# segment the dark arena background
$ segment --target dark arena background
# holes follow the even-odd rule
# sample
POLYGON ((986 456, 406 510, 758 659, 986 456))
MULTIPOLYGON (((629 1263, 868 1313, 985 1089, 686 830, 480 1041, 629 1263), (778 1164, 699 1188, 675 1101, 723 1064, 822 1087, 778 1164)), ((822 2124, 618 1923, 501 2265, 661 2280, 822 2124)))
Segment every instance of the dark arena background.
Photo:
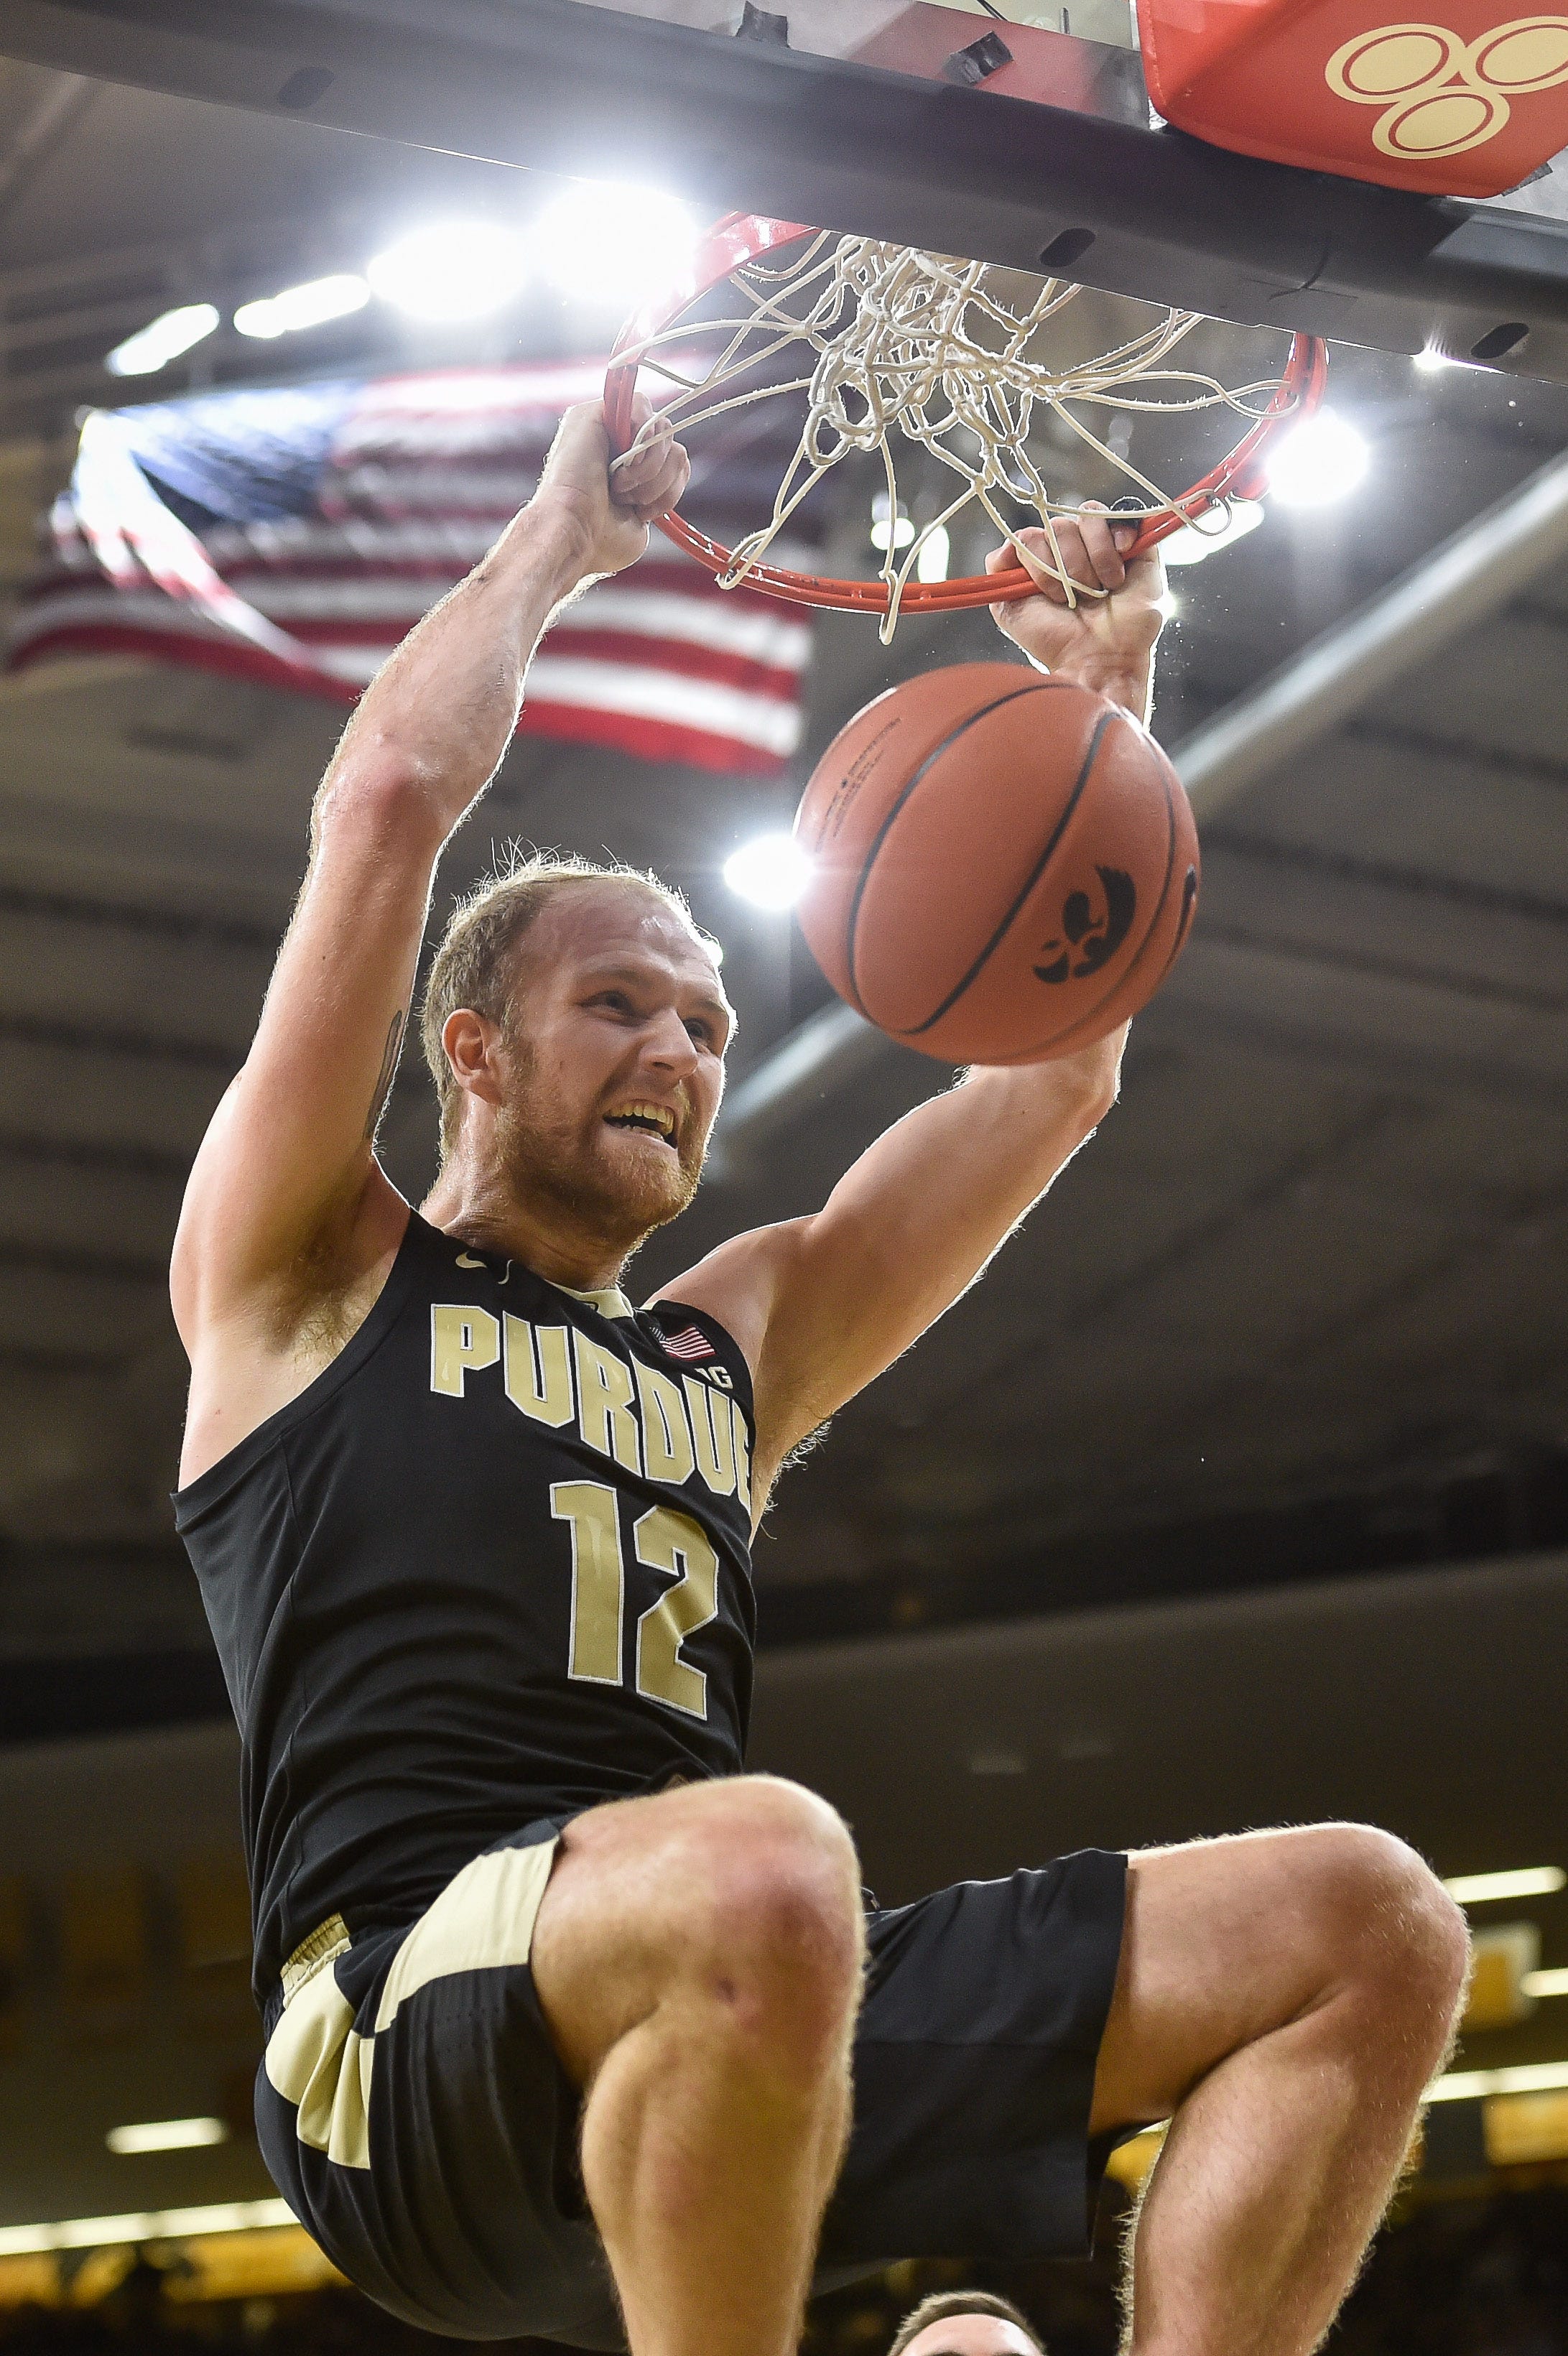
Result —
MULTIPOLYGON (((1176 547, 1154 720, 1198 809, 1205 876, 1197 929, 1168 986, 1133 1028, 1120 1106, 983 1284, 786 1473, 756 1549, 761 1632, 753 1764, 801 1779, 843 1810, 882 1902, 1084 1846, 1139 1846, 1323 1817, 1375 1821, 1416 1845, 1468 1910, 1478 1958, 1460 2047, 1432 2094, 1395 2209, 1329 2345, 1348 2356, 1568 2356, 1568 389, 1559 382, 1336 344, 1326 430, 1226 548, 1176 547)), ((399 2356, 423 2340, 347 2287, 276 2197, 255 2145, 249 2094, 259 2052, 229 1699, 170 1514, 186 1375, 166 1295, 168 1253, 190 1157, 246 1046, 301 872, 310 798, 355 692, 528 495, 562 407, 596 391, 617 327, 713 209, 709 190, 585 144, 568 179, 0 57, 0 2356, 141 2356, 199 2346, 272 2356, 399 2356), (171 523, 265 627, 248 636, 160 583, 149 537, 171 523)), ((698 584, 657 539, 644 564, 575 606, 543 645, 521 734, 441 871, 436 912, 515 842, 655 865, 720 938, 741 1025, 703 1193, 634 1270, 642 1295, 729 1232, 812 1209, 869 1139, 950 1074, 884 1039, 831 996, 789 915, 779 842, 819 752, 872 695, 922 669, 1008 654, 983 610, 875 626, 698 584)), ((1116 2154, 1090 2261, 1011 2268, 911 2261, 813 2304, 807 2356, 879 2356, 918 2295, 975 2282, 1020 2301, 1055 2356, 1113 2356, 1118 2240, 1159 2146, 1153 2132, 1116 2154)), ((871 459, 838 468, 797 519, 813 563, 856 577, 936 506, 935 470, 910 474, 906 517, 871 459)), ((718 439, 692 502, 716 532, 764 513, 783 455, 763 432, 718 439)), ((434 1097, 405 1055, 381 1137, 387 1168, 416 1202, 434 1170, 434 1097)), ((1087 0, 1074 30, 1126 51, 1123 0, 1087 0)), ((966 516, 931 564, 974 571, 992 540, 966 516)), ((1499 204, 1568 220, 1568 173, 1499 204)))

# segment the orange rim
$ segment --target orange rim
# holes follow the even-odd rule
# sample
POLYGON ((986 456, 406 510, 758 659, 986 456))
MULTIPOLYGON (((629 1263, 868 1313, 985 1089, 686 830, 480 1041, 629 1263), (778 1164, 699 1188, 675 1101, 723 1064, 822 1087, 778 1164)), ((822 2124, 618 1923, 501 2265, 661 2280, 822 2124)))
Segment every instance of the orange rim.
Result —
MULTIPOLYGON (((632 409, 639 363, 636 357, 650 339, 671 328, 690 306, 743 265, 818 230, 808 225, 733 211, 717 221, 683 277, 638 312, 620 333, 611 355, 604 387, 605 416, 614 455, 623 455, 633 440, 632 409)), ((1265 487, 1262 456, 1269 443, 1283 425, 1310 415, 1320 405, 1327 380, 1327 349, 1322 339, 1295 333, 1284 372, 1269 407, 1226 457, 1171 501, 1169 509, 1144 521, 1129 554, 1135 559, 1230 497, 1256 499, 1265 487)), ((744 583, 784 601, 812 606, 886 615, 891 603, 888 583, 822 576, 757 562, 745 570, 744 583)), ((994 573, 906 585, 898 601, 900 613, 933 613, 1014 601, 1036 593, 1037 585, 1027 571, 1015 565, 994 573)), ((734 552, 672 514, 659 522, 664 535, 715 575, 734 565, 734 552)))

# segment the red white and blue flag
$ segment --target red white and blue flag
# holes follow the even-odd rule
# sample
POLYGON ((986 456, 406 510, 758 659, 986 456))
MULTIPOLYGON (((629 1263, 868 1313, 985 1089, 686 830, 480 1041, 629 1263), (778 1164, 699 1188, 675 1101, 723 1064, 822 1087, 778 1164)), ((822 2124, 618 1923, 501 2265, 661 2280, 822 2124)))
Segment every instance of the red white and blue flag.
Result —
POLYGON ((715 1345, 693 1323, 673 1333, 662 1332, 663 1347, 668 1355, 682 1361, 698 1361, 717 1356, 715 1345))
MULTIPOLYGON (((225 671, 351 702, 408 628, 477 562, 532 490, 563 410, 599 392, 603 362, 551 362, 222 392, 89 415, 71 485, 52 516, 53 557, 29 584, 9 637, 6 669, 85 653, 129 654, 225 671)), ((812 640, 807 617, 748 588, 721 592, 707 573, 655 533, 646 559, 572 604, 547 636, 530 672, 521 731, 733 773, 775 773, 800 739, 802 685, 812 640)), ((719 534, 768 511, 771 436, 752 431, 714 445, 683 505, 719 534)))

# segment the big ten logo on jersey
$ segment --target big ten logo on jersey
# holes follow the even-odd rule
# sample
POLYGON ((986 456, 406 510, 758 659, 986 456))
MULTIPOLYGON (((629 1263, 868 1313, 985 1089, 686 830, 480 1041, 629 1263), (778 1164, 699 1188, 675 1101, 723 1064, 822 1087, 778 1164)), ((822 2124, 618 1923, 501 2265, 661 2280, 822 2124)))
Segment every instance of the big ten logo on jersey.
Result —
POLYGON ((749 1440, 746 1420, 725 1368, 715 1365, 673 1377, 632 1354, 625 1359, 575 1326, 540 1323, 469 1304, 434 1303, 431 1312, 431 1390, 461 1400, 468 1378, 498 1367, 506 1400, 532 1421, 558 1430, 571 1425, 586 1446, 633 1474, 681 1489, 697 1476, 714 1497, 736 1496, 744 1509, 751 1508, 749 1440))

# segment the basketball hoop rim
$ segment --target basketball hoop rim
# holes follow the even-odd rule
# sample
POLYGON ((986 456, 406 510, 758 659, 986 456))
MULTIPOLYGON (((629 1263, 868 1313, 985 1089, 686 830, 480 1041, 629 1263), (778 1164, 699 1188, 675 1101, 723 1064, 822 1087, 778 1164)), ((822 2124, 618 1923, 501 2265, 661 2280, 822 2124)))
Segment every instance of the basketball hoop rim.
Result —
MULTIPOLYGON (((637 357, 650 339, 669 330, 690 306, 738 269, 785 245, 822 233, 810 225, 733 211, 716 221, 685 270, 662 292, 644 304, 622 329, 612 350, 604 384, 604 411, 613 457, 624 455, 634 437, 632 410, 639 363, 637 357)), ((1127 558, 1132 562, 1230 497, 1256 498, 1264 489, 1262 454, 1281 427, 1311 415, 1321 403, 1327 379, 1327 349, 1322 338, 1295 333, 1283 376, 1268 408, 1225 458, 1170 501, 1168 510, 1144 521, 1127 558)), ((892 597, 888 583, 817 575, 760 562, 746 565, 743 581, 778 599, 814 607, 887 615, 892 597)), ((908 582, 898 600, 899 611, 929 614, 1015 601, 1037 593, 1038 584, 1024 568, 1014 565, 992 574, 968 575, 939 583, 908 582)), ((734 568, 735 552, 673 513, 658 520, 664 535, 716 576, 734 568)))

